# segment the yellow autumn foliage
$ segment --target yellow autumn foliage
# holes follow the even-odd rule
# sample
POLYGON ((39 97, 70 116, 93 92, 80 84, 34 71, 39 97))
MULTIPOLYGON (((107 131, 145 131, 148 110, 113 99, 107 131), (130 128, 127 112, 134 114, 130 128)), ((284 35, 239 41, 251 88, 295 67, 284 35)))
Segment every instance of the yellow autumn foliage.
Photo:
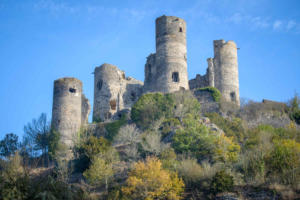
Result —
POLYGON ((178 178, 177 173, 167 171, 162 168, 162 164, 160 160, 154 157, 147 157, 146 162, 140 161, 134 164, 133 169, 129 174, 129 176, 126 182, 126 186, 122 187, 122 191, 124 195, 125 195, 131 199, 143 199, 147 200, 160 199, 177 200, 181 199, 181 195, 184 189, 184 184, 182 179, 178 178))
POLYGON ((220 134, 219 138, 218 136, 217 138, 215 144, 216 142, 216 148, 215 152, 216 160, 220 160, 224 162, 233 162, 237 161, 239 154, 240 150, 240 146, 233 141, 232 137, 227 137, 223 134, 220 134))

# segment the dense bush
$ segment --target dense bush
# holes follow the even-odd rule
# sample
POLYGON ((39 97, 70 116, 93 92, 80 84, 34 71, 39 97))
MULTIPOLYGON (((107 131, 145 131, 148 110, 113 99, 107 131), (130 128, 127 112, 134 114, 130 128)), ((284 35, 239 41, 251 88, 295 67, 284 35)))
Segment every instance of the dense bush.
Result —
POLYGON ((24 169, 21 163, 22 159, 17 152, 14 156, 9 157, 9 160, 2 166, 3 170, 1 171, 0 178, 0 195, 1 199, 7 200, 14 199, 24 199, 28 198, 30 189, 29 186, 29 178, 27 173, 25 173, 24 169))
POLYGON ((243 122, 240 118, 234 118, 231 120, 223 117, 217 113, 206 113, 206 116, 215 124, 225 132, 226 136, 230 137, 234 137, 235 141, 240 142, 242 142, 244 138, 246 130, 245 126, 243 122))
POLYGON ((29 171, 26 170, 21 163, 22 163, 22 158, 17 154, 14 156, 10 157, 8 161, 4 164, 3 169, 0 174, 0 199, 7 200, 19 200, 46 199, 57 200, 61 199, 78 200, 86 200, 90 199, 88 194, 84 190, 50 176, 35 176, 31 177, 29 171))
POLYGON ((139 99, 134 105, 132 108, 131 115, 132 120, 140 127, 144 129, 151 127, 152 123, 164 117, 168 118, 171 115, 175 105, 174 101, 172 98, 171 94, 153 93, 148 93, 139 98, 139 99))
POLYGON ((300 100, 298 94, 294 94, 296 95, 290 100, 289 104, 290 104, 289 108, 289 112, 290 118, 296 122, 298 124, 300 124, 300 100))
POLYGON ((268 154, 266 158, 266 162, 268 167, 268 172, 269 176, 278 178, 280 180, 275 180, 277 181, 290 184, 297 183, 300 179, 300 143, 298 143, 294 140, 288 140, 283 140, 275 141, 275 144, 273 150, 268 154))
POLYGON ((90 164, 93 157, 101 153, 104 153, 111 148, 111 143, 106 139, 102 137, 98 138, 94 136, 90 136, 78 146, 75 151, 76 159, 74 160, 75 166, 75 171, 82 172, 88 168, 90 164))
POLYGON ((171 117, 179 119, 183 118, 187 115, 199 116, 201 113, 201 106, 199 102, 195 97, 191 91, 178 91, 174 93, 173 92, 171 96, 175 103, 174 111, 173 112, 173 116, 171 116, 171 117))
POLYGON ((126 186, 122 187, 122 191, 124 195, 131 199, 145 199, 149 200, 160 199, 167 199, 172 200, 181 199, 181 195, 184 189, 184 184, 182 180, 178 178, 176 173, 169 172, 161 168, 161 161, 156 158, 152 157, 152 158, 148 157, 145 162, 140 161, 134 164, 133 170, 129 173, 129 177, 126 181, 126 186))
POLYGON ((229 138, 222 134, 211 132, 203 125, 199 123, 198 119, 191 116, 187 116, 183 121, 184 126, 180 129, 176 131, 176 133, 173 138, 173 142, 172 145, 177 153, 189 153, 197 158, 199 161, 204 160, 209 160, 212 162, 220 161, 229 162, 233 162, 237 160, 240 149, 239 145, 233 142, 231 138, 229 138))
POLYGON ((214 194, 216 194, 220 192, 229 192, 233 190, 234 182, 234 181, 233 177, 229 174, 224 171, 226 170, 222 170, 218 172, 217 172, 213 178, 211 184, 211 192, 214 194))

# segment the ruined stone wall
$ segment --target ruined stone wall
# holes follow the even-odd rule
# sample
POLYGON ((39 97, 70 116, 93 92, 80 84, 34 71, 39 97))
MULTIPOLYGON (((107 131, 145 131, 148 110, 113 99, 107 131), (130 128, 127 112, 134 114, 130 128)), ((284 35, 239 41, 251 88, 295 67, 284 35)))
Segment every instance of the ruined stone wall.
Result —
POLYGON ((189 89, 188 81, 187 68, 187 61, 186 38, 186 24, 184 20, 177 17, 171 16, 162 16, 156 19, 156 54, 153 54, 148 57, 145 69, 148 73, 145 74, 145 92, 151 91, 154 92, 161 92, 168 93, 180 90, 181 89, 189 89))
POLYGON ((239 105, 240 104, 239 93, 239 85, 238 72, 237 49, 236 44, 232 41, 225 42, 224 40, 214 40, 214 56, 213 63, 215 75, 214 78, 215 86, 221 93, 223 97, 226 101, 233 102, 239 105))
POLYGON ((54 81, 53 105, 52 110, 52 128, 60 133, 61 137, 61 142, 71 148, 74 144, 77 138, 78 133, 82 124, 87 122, 88 115, 90 109, 88 100, 84 96, 82 92, 82 85, 81 81, 75 78, 61 78, 54 81))
POLYGON ((115 66, 110 64, 104 64, 99 67, 95 67, 94 78, 94 96, 93 119, 94 121, 105 120, 111 119, 118 111, 125 109, 130 109, 140 96, 141 96, 142 92, 143 83, 137 80, 130 77, 126 77, 124 72, 119 69, 115 66))
POLYGON ((211 92, 207 91, 199 90, 194 90, 193 93, 194 95, 197 99, 201 105, 201 112, 204 113, 215 112, 219 112, 219 103, 215 101, 213 97, 211 92))
POLYGON ((214 71, 213 60, 212 58, 208 58, 207 61, 208 65, 207 70, 205 75, 196 74, 196 78, 189 80, 189 87, 191 90, 193 89, 205 87, 211 86, 209 87, 214 87, 214 80, 215 82, 214 75, 214 71))
POLYGON ((190 89, 194 89, 198 88, 207 87, 209 83, 208 79, 208 75, 206 74, 202 76, 199 73, 198 75, 197 73, 196 78, 189 80, 189 85, 190 89))
POLYGON ((144 72, 145 72, 144 89, 143 87, 144 92, 152 92, 156 91, 157 86, 158 87, 156 83, 157 83, 157 76, 159 76, 159 74, 157 74, 156 66, 155 64, 156 54, 151 54, 147 57, 147 61, 145 65, 144 72))

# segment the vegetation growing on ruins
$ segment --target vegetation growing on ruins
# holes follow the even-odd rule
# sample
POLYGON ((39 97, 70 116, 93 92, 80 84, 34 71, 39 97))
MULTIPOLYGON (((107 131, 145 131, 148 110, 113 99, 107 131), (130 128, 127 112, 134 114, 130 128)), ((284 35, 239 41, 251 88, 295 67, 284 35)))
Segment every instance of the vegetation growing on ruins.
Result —
POLYGON ((217 88, 213 87, 203 87, 205 88, 200 88, 196 90, 202 91, 206 91, 210 92, 213 98, 216 102, 220 102, 221 98, 221 94, 219 90, 217 88))
POLYGON ((109 123, 104 123, 104 129, 95 133, 86 128, 81 130, 80 138, 73 150, 74 156, 71 161, 67 161, 64 154, 68 149, 60 142, 60 134, 49 128, 44 116, 32 121, 25 127, 30 127, 30 138, 26 133, 23 141, 19 143, 17 135, 9 134, 0 141, 0 150, 2 158, 0 164, 0 199, 198 199, 212 199, 223 192, 230 192, 237 196, 242 194, 245 187, 256 192, 260 191, 272 198, 290 199, 299 195, 300 168, 300 131, 297 125, 297 118, 293 117, 300 109, 295 97, 284 108, 278 104, 255 104, 249 102, 238 110, 227 113, 208 113, 204 115, 201 111, 199 102, 194 98, 190 91, 181 91, 172 94, 150 93, 143 96, 134 105, 130 116, 125 115, 119 120, 109 123), (269 112, 280 117, 284 115, 291 116, 291 122, 284 126, 279 126, 259 123, 255 126, 250 126, 250 121, 244 120, 245 115, 259 116, 259 112, 269 112), (48 142, 43 141, 47 135, 48 142))

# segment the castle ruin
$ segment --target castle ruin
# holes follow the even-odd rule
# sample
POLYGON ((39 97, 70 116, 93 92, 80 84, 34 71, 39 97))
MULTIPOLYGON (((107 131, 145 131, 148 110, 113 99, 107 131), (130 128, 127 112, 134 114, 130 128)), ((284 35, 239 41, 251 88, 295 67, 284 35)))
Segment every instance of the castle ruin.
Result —
MULTIPOLYGON (((208 67, 206 74, 202 76, 198 74, 194 79, 188 81, 187 64, 186 31, 186 23, 183 19, 173 16, 162 16, 156 19, 156 52, 149 55, 145 65, 145 76, 144 83, 131 77, 126 77, 125 72, 110 64, 105 63, 100 66, 95 68, 94 75, 94 94, 93 121, 104 121, 111 120, 123 110, 130 110, 131 108, 141 95, 150 92, 158 92, 169 93, 181 90, 194 90, 198 88, 209 87, 214 87, 219 90, 226 101, 239 105, 239 84, 238 73, 237 50, 236 44, 232 41, 216 40, 213 42, 214 48, 214 58, 207 58, 208 67)), ((90 105, 82 91, 82 83, 78 79, 72 78, 62 78, 54 81, 54 87, 52 117, 52 127, 60 133, 62 137, 61 140, 67 145, 71 147, 74 143, 74 139, 81 126, 88 123, 87 119, 90 111, 90 105)), ((213 101, 212 97, 207 97, 206 93, 194 93, 201 104, 202 103, 213 101)))

